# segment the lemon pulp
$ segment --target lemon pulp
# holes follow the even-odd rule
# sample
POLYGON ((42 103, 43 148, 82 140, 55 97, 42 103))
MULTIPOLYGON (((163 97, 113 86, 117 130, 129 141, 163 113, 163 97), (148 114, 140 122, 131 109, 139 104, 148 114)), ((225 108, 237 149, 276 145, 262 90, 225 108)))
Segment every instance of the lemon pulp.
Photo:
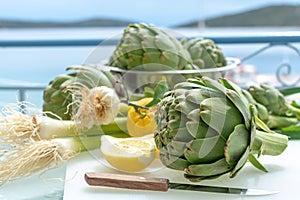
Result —
MULTIPOLYGON (((154 112, 158 109, 154 106, 149 108, 149 110, 144 109, 140 109, 140 113, 136 112, 136 111, 133 106, 130 108, 128 112, 127 125, 127 129, 130 136, 138 137, 153 133, 154 133, 155 129, 156 129, 156 125, 154 117, 154 112)), ((153 98, 144 98, 140 100, 135 103, 140 106, 144 106, 151 102, 153 98)))
POLYGON ((106 135, 101 137, 101 151, 103 156, 108 163, 115 168, 125 171, 133 172, 137 172, 143 170, 151 164, 155 157, 155 146, 151 140, 151 138, 115 138, 106 135))

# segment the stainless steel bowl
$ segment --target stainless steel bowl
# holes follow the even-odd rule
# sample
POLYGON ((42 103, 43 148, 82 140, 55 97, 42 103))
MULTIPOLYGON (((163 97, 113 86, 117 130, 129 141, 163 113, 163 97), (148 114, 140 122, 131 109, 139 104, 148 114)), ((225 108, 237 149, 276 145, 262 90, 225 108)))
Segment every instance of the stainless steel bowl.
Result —
POLYGON ((137 67, 131 70, 127 70, 115 67, 104 65, 102 70, 106 70, 110 71, 118 77, 120 82, 124 85, 129 95, 133 93, 139 93, 143 92, 144 88, 148 86, 153 88, 162 78, 166 78, 169 87, 173 87, 177 83, 184 81, 188 78, 200 76, 208 76, 212 78, 216 78, 223 77, 229 72, 234 69, 240 64, 240 60, 238 58, 226 57, 227 65, 222 67, 207 68, 203 69, 183 70, 170 70, 172 69, 147 71, 142 68, 137 67))

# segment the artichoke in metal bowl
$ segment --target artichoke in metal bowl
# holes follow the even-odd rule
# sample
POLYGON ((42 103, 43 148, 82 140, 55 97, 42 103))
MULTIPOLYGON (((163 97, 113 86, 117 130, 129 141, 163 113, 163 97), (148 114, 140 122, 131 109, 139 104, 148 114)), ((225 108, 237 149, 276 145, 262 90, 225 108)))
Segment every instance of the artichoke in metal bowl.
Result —
POLYGON ((185 80, 185 76, 178 73, 175 74, 173 71, 193 69, 192 60, 187 50, 183 48, 183 47, 179 40, 172 35, 159 28, 152 25, 147 25, 142 23, 140 24, 131 24, 126 28, 124 29, 123 34, 119 42, 109 60, 107 64, 111 69, 112 72, 121 72, 123 82, 128 90, 137 93, 142 93, 146 85, 153 89, 157 83, 163 78, 164 76, 172 87, 175 83, 185 80), (167 74, 161 74, 160 71, 167 71, 172 72, 167 74))
POLYGON ((258 161, 255 155, 278 155, 282 153, 287 146, 288 138, 282 134, 264 132, 256 130, 256 110, 238 90, 235 85, 231 86, 229 81, 222 79, 218 82, 207 77, 192 79, 175 85, 174 89, 166 93, 162 100, 158 103, 158 109, 156 116, 157 129, 155 133, 155 141, 160 153, 160 157, 163 164, 172 169, 184 171, 185 177, 192 181, 216 178, 224 174, 229 174, 232 178, 239 172, 248 160, 256 167, 264 171, 267 171, 258 161))
POLYGON ((115 50, 109 60, 108 65, 111 66, 129 70, 133 69, 137 67, 140 69, 144 69, 148 71, 168 69, 180 70, 185 69, 189 69, 191 62, 191 58, 187 50, 183 48, 180 42, 174 37, 164 31, 163 30, 152 25, 147 25, 142 23, 140 24, 131 24, 126 28, 124 30, 123 34, 119 43, 116 47, 115 50))
POLYGON ((189 78, 203 75, 217 77, 223 76, 223 72, 234 68, 231 66, 236 66, 240 63, 235 60, 233 64, 229 61, 230 66, 223 69, 215 67, 218 66, 223 66, 227 64, 226 60, 222 53, 221 49, 216 46, 211 40, 203 40, 201 43, 200 40, 192 40, 183 45, 174 35, 170 33, 152 25, 140 24, 130 24, 124 31, 119 43, 116 47, 107 64, 111 69, 112 71, 121 73, 126 86, 131 91, 136 91, 140 92, 144 90, 144 86, 148 86, 152 89, 164 77, 167 81, 168 85, 172 88, 176 84, 189 78), (204 65, 198 65, 200 58, 204 65))
POLYGON ((191 57, 193 64, 197 66, 199 69, 212 68, 220 67, 228 65, 227 64, 226 59, 220 47, 215 44, 213 40, 208 39, 204 38, 196 38, 188 40, 183 40, 182 43, 184 47, 189 53, 191 57))

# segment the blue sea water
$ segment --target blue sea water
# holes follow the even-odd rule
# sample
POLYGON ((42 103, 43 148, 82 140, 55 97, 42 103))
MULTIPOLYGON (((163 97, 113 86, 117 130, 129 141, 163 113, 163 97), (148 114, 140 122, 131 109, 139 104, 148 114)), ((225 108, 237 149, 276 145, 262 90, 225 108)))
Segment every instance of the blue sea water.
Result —
MULTIPOLYGON (((38 83, 46 86, 53 78, 60 74, 64 73, 68 66, 100 61, 109 57, 113 51, 114 46, 101 46, 101 48, 97 47, 40 47, 0 48, 0 65, 1 69, 0 76, 0 85, 11 84, 17 84, 38 83), (93 61, 88 57, 93 53, 93 61), (96 49, 98 57, 94 58, 96 49)), ((122 28, 108 28, 104 29, 98 28, 87 28, 85 29, 8 29, 0 30, 0 38, 9 40, 32 39, 36 39, 91 38, 109 38, 119 36, 122 32, 122 28)), ((258 73, 275 73, 278 66, 283 63, 288 62, 293 66, 292 73, 300 73, 300 57, 292 50, 284 46, 276 46, 246 61, 244 64, 249 64, 254 65, 258 73)), ((233 57, 242 58, 252 53, 265 46, 267 44, 227 45, 220 45, 226 57, 233 57)), ((175 31, 186 36, 195 36, 203 34, 210 36, 216 35, 237 34, 235 35, 245 34, 249 34, 249 30, 238 29, 226 30, 181 29, 175 31)), ((5 103, 16 102, 16 91, 0 91, 0 103, 5 104, 5 103)), ((40 107, 42 104, 42 91, 27 92, 27 99, 40 107)), ((251 34, 258 34, 264 31, 273 31, 264 29, 256 29, 251 31, 251 34)))

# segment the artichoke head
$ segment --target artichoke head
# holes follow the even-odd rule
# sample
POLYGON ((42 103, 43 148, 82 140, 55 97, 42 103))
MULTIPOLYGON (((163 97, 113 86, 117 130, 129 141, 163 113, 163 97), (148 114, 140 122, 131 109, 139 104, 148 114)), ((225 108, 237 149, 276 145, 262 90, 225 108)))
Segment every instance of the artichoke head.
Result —
POLYGON ((196 39, 191 39, 187 41, 183 39, 182 43, 184 47, 189 53, 191 57, 193 64, 197 66, 200 69, 209 68, 213 68, 225 66, 227 64, 226 59, 221 49, 212 40, 203 38, 194 38, 196 39))
POLYGON ((230 177, 234 177, 242 168, 248 160, 257 168, 266 172, 268 171, 260 164, 255 155, 270 155, 274 156, 279 155, 286 149, 288 142, 288 137, 271 131, 267 129, 264 131, 255 129, 257 124, 262 127, 266 126, 259 118, 257 113, 261 111, 251 103, 255 103, 239 86, 223 78, 216 80, 211 79, 207 77, 188 79, 188 81, 176 84, 173 90, 167 92, 158 104, 158 109, 155 116, 157 127, 155 134, 155 142, 160 152, 160 157, 163 164, 170 168, 184 171, 185 177, 192 181, 198 181, 206 179, 212 179, 228 173, 230 177))
POLYGON ((255 124, 253 114, 249 109, 246 103, 243 102, 236 92, 227 89, 218 82, 206 77, 199 79, 189 79, 189 81, 177 84, 173 90, 167 93, 159 104, 156 119, 158 126, 155 136, 155 141, 160 151, 162 163, 170 168, 178 170, 184 170, 186 178, 195 181, 206 179, 215 178, 226 173, 230 173, 231 178, 243 167, 248 158, 255 134, 255 124))
MULTIPOLYGON (((67 68, 68 73, 59 75, 54 78, 44 90, 43 95, 43 112, 51 112, 59 117, 64 120, 70 120, 71 118, 72 110, 71 106, 67 107, 72 103, 72 96, 71 91, 67 89, 68 87, 75 83, 79 83, 84 85, 90 88, 98 86, 106 86, 112 88, 114 84, 114 77, 108 72, 101 71, 101 70, 91 66, 72 66, 67 68)), ((50 115, 48 116, 52 117, 55 115, 50 115)))
POLYGON ((270 128, 275 129, 280 129, 291 126, 299 124, 300 114, 300 109, 294 106, 286 100, 285 96, 276 88, 270 85, 264 84, 259 85, 254 85, 250 86, 247 92, 251 94, 252 98, 257 102, 255 104, 265 108, 267 114, 265 114, 266 118, 260 117, 270 128))
POLYGON ((264 84, 260 84, 262 85, 254 85, 250 86, 248 90, 251 94, 254 99, 259 103, 265 106, 271 114, 285 116, 283 115, 291 116, 294 114, 289 108, 288 104, 284 96, 276 88, 270 85, 264 84))
POLYGON ((124 31, 119 43, 116 48, 109 60, 108 65, 128 70, 138 67, 140 69, 144 69, 148 71, 169 69, 176 69, 181 70, 186 68, 191 62, 191 57, 187 51, 176 38, 159 28, 152 25, 140 24, 130 24, 124 31))

